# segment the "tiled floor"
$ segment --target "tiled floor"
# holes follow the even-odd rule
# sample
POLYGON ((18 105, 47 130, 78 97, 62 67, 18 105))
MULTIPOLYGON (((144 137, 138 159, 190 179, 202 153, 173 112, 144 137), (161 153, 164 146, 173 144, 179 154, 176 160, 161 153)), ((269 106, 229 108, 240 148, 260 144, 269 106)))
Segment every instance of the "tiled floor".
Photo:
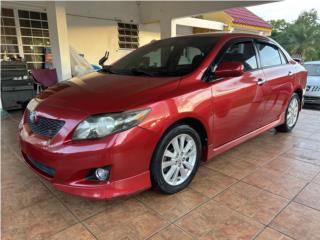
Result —
POLYGON ((15 132, 21 115, 17 112, 12 113, 9 118, 2 120, 2 152, 1 157, 2 179, 2 239, 52 239, 56 240, 83 239, 110 239, 114 240, 135 239, 169 240, 208 239, 220 240, 218 239, 297 240, 311 240, 320 239, 320 111, 303 110, 296 128, 291 134, 276 133, 273 129, 247 142, 207 163, 202 164, 194 180, 186 190, 174 195, 163 195, 152 191, 148 191, 130 197, 116 199, 109 201, 96 201, 74 197, 57 191, 44 181, 35 176, 24 164, 20 156, 15 132))

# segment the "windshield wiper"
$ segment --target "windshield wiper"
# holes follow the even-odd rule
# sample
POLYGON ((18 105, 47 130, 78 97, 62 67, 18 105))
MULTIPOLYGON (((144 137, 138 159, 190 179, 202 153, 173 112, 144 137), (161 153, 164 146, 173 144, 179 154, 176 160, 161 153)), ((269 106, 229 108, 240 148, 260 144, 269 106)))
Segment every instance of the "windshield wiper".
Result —
POLYGON ((110 66, 107 66, 103 67, 103 68, 99 70, 99 72, 103 72, 112 74, 116 74, 116 73, 110 70, 110 66))
POLYGON ((135 75, 143 75, 150 76, 154 76, 154 74, 150 72, 146 71, 142 69, 137 68, 133 68, 129 71, 135 75))

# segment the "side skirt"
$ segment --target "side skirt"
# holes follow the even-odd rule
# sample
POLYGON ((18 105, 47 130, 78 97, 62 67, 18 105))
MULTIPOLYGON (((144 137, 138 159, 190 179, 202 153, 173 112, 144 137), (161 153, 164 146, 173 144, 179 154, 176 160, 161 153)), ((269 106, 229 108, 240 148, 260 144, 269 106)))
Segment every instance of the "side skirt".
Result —
POLYGON ((278 120, 275 121, 258 129, 251 132, 238 138, 223 145, 216 148, 210 147, 209 148, 207 161, 212 160, 214 160, 212 158, 227 151, 228 150, 248 140, 259 135, 264 132, 270 129, 282 124, 284 121, 284 119, 285 113, 283 113, 278 120))

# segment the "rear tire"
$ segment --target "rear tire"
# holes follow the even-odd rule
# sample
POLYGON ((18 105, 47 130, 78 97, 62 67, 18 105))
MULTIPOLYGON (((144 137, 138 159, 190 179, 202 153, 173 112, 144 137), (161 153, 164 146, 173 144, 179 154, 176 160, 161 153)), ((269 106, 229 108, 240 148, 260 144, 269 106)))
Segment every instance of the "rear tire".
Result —
POLYGON ((285 122, 281 125, 277 126, 276 129, 279 132, 290 132, 295 126, 297 122, 299 115, 300 108, 301 104, 301 101, 297 93, 293 93, 293 94, 288 104, 285 115, 285 122))
POLYGON ((196 130, 188 125, 176 125, 167 131, 158 144, 152 159, 150 168, 151 172, 152 187, 161 192, 168 194, 172 194, 180 191, 187 187, 192 180, 199 166, 202 153, 202 146, 200 137, 196 130))

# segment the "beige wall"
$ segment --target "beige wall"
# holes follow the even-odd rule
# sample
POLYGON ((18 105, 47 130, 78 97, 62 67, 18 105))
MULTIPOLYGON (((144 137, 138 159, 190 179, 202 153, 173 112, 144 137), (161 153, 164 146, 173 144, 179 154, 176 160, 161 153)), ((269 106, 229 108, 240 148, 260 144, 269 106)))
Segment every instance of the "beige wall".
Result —
POLYGON ((68 32, 68 36, 70 45, 76 49, 79 53, 83 53, 88 61, 93 64, 98 64, 99 59, 101 58, 106 50, 110 51, 109 62, 112 62, 120 56, 118 55, 123 55, 129 52, 125 50, 118 50, 118 43, 117 38, 118 34, 115 22, 107 20, 94 19, 90 18, 70 16, 68 14, 67 18, 68 32))
POLYGON ((140 46, 142 46, 149 43, 153 40, 159 40, 160 38, 160 23, 152 23, 148 24, 140 24, 140 30, 139 35, 140 41, 140 46))
MULTIPOLYGON (((118 37, 117 24, 115 21, 69 15, 67 15, 68 35, 70 45, 76 49, 79 53, 83 53, 85 57, 90 63, 96 64, 107 49, 110 53, 107 63, 111 63, 132 51, 128 50, 119 49, 118 42, 118 37)), ((139 25, 140 29, 139 34, 139 40, 140 46, 144 45, 155 39, 160 39, 160 27, 158 23, 149 24, 139 25)))
POLYGON ((138 4, 134 1, 121 2, 115 1, 65 1, 66 9, 67 14, 71 15, 91 17, 94 18, 106 19, 117 20, 121 20, 127 22, 133 21, 138 22, 140 21, 138 4))

